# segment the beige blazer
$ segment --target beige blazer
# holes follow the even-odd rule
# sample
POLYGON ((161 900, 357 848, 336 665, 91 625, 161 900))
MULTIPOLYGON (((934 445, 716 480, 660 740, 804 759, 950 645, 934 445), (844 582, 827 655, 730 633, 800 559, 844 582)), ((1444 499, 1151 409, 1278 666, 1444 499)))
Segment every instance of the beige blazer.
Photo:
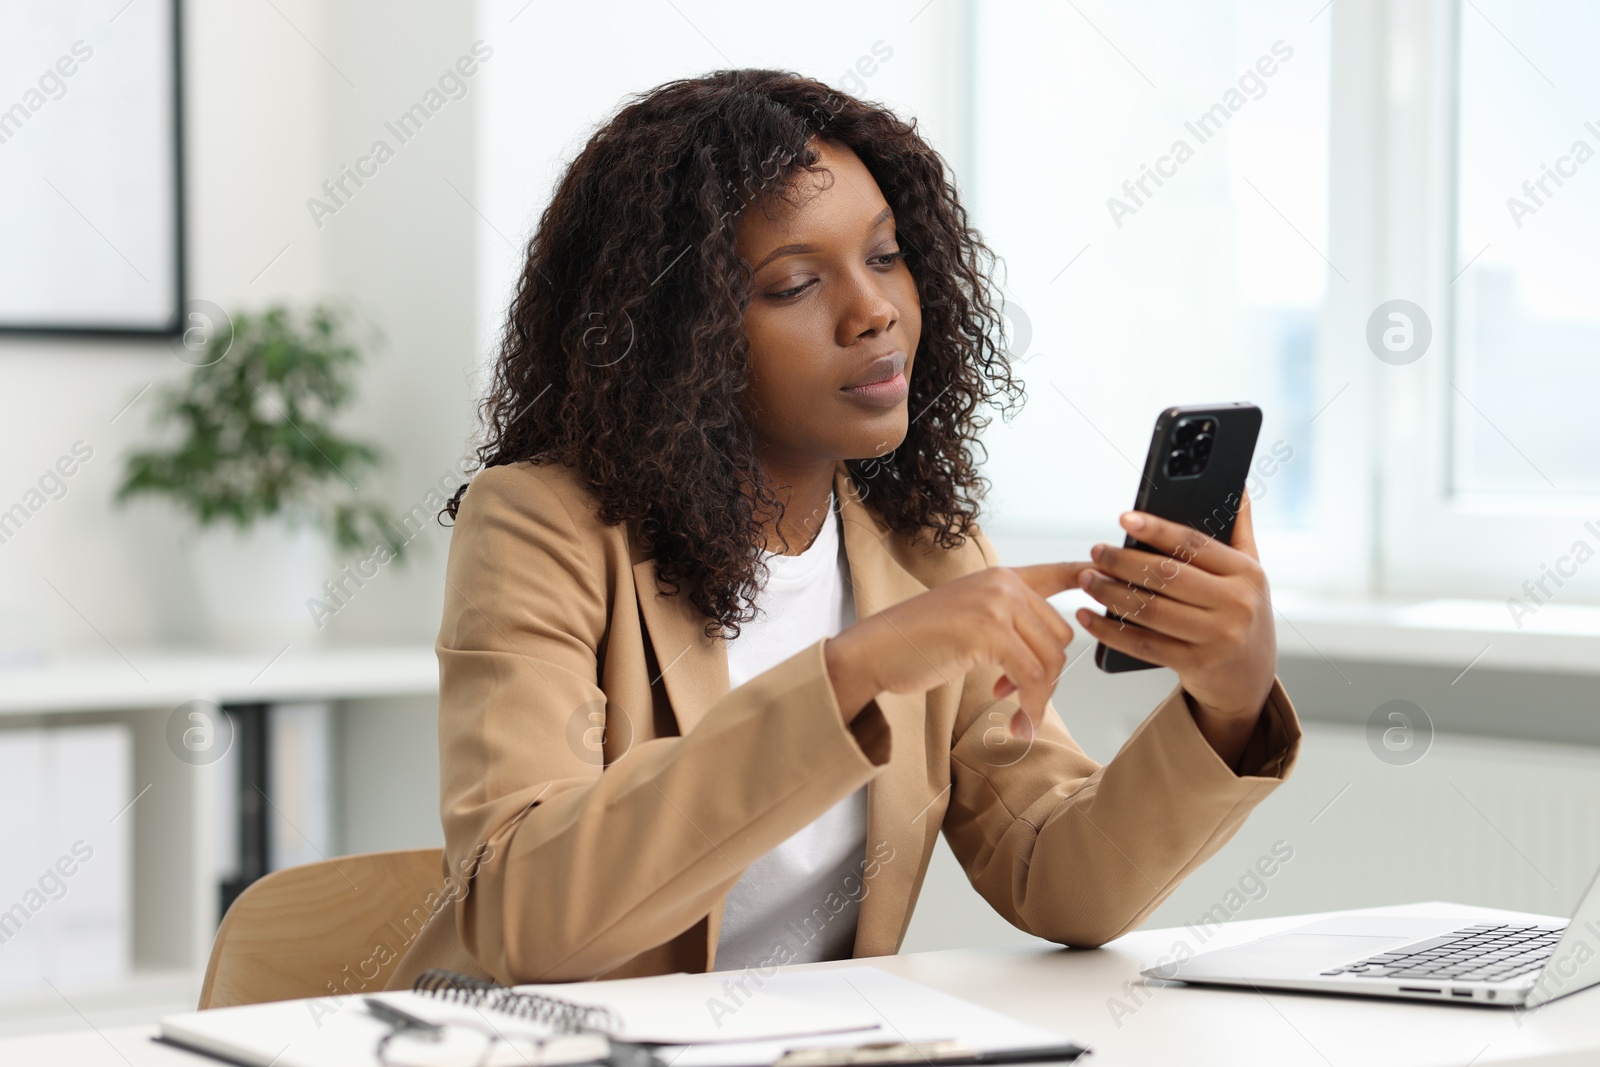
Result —
MULTIPOLYGON (((923 695, 882 694, 846 727, 826 673, 821 640, 730 693, 725 645, 702 634, 703 617, 683 598, 665 595, 630 529, 600 522, 593 497, 570 468, 522 463, 481 471, 463 498, 450 545, 442 626, 438 637, 444 874, 461 885, 409 941, 388 985, 403 988, 425 967, 440 966, 506 983, 573 980, 713 969, 725 896, 750 863, 866 784, 869 836, 859 878, 817 904, 816 925, 859 898, 854 957, 897 953, 940 831, 978 892, 1011 924, 1063 945, 1096 946, 1134 928, 1191 872, 1217 850, 1291 770, 1302 735, 1294 710, 1277 679, 1237 776, 1204 741, 1179 688, 1163 700, 1107 765, 1097 764, 1074 743, 1052 706, 1032 743, 1011 738, 1005 729, 1016 702, 989 697, 1000 670, 986 667, 923 695)), ((982 531, 948 552, 892 533, 868 506, 841 462, 834 477, 857 613, 861 617, 998 561, 982 531)))

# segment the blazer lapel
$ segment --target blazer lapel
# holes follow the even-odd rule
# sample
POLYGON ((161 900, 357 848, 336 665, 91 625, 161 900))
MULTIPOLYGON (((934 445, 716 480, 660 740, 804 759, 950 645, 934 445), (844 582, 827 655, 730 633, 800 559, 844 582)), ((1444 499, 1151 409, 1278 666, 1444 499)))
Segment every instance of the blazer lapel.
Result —
MULTIPOLYGON (((868 785, 867 880, 861 901, 853 957, 895 954, 910 913, 913 888, 923 870, 941 819, 932 809, 942 795, 932 785, 932 776, 946 777, 948 769, 931 766, 932 752, 947 764, 944 747, 930 745, 927 736, 927 695, 883 693, 876 700, 891 728, 893 739, 891 759, 868 785)), ((858 620, 927 591, 927 586, 902 566, 889 549, 890 529, 869 510, 842 462, 835 472, 835 491, 840 502, 845 546, 858 620)))
MULTIPOLYGON (((707 620, 686 597, 667 595, 661 588, 653 557, 633 564, 636 595, 660 675, 651 679, 652 688, 657 679, 664 685, 669 705, 678 725, 680 735, 687 735, 716 701, 730 691, 725 641, 705 636, 704 625, 707 620)), ((709 971, 714 960, 726 900, 719 900, 707 917, 703 928, 705 969, 709 971)))
POLYGON ((640 609, 660 673, 651 683, 662 682, 681 735, 687 735, 714 703, 730 690, 725 642, 704 635, 705 618, 685 596, 668 596, 661 589, 653 557, 633 564, 635 587, 640 609))

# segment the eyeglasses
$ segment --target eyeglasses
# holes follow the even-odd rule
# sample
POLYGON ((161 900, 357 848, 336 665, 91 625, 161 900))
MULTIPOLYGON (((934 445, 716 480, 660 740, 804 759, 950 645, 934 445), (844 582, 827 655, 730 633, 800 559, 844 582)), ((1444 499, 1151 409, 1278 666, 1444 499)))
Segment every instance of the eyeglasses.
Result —
POLYGON ((421 1019, 375 998, 364 998, 368 1009, 391 1027, 377 1042, 373 1057, 384 1067, 543 1067, 561 1064, 618 1064, 627 1067, 651 1067, 655 1058, 639 1045, 628 1049, 644 1052, 646 1058, 640 1063, 631 1055, 617 1056, 625 1047, 601 1034, 534 1035, 507 1033, 486 1022, 482 1027, 460 1022, 440 1024, 421 1019))

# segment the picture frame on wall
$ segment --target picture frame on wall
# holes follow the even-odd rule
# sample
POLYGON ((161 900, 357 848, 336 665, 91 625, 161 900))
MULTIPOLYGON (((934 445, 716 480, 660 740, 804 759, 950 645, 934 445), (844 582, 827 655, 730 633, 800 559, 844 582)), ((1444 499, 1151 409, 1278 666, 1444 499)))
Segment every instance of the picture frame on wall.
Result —
POLYGON ((167 337, 178 331, 185 288, 181 35, 180 0, 54 0, 47 4, 0 4, 0 69, 12 74, 0 88, 0 202, 9 206, 0 219, 0 333, 167 337))

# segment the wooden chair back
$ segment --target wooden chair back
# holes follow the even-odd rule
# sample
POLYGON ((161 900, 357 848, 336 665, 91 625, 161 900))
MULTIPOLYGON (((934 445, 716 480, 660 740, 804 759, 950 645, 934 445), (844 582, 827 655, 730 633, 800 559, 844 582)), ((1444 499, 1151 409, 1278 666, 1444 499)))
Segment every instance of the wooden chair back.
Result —
POLYGON ((440 848, 358 854, 272 872, 248 886, 229 908, 217 932, 200 995, 199 1009, 380 990, 399 959, 446 893, 440 848))

